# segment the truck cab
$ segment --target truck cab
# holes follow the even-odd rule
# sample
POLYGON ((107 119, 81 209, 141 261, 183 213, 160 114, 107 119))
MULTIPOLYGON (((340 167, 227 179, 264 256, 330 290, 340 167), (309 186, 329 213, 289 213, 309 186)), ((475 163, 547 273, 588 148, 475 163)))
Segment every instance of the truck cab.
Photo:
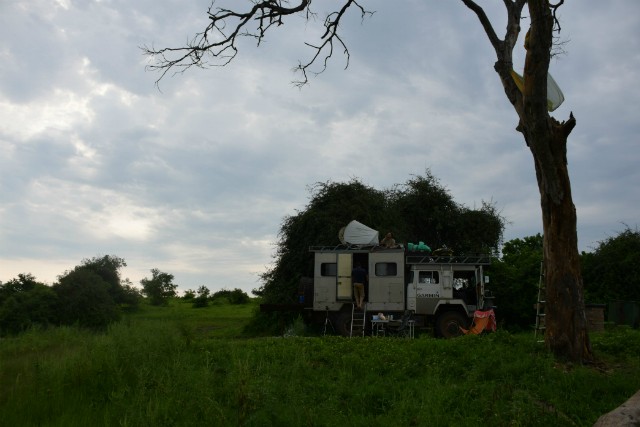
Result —
POLYGON ((441 257, 408 255, 406 259, 408 271, 406 299, 407 309, 415 313, 419 317, 423 317, 434 321, 438 335, 448 337, 459 334, 459 327, 466 327, 476 310, 491 308, 491 298, 485 289, 485 285, 488 281, 488 277, 484 275, 484 266, 489 265, 491 259, 487 256, 451 256, 441 257))

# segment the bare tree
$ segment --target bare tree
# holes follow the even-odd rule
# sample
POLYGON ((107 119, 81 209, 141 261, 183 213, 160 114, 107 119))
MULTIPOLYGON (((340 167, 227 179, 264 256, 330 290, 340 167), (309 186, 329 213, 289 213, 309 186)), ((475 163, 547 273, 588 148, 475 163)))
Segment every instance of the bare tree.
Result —
MULTIPOLYGON (((503 40, 499 38, 483 9, 473 0, 461 0, 477 17, 497 56, 494 68, 498 74, 507 97, 519 118, 517 129, 522 135, 533 156, 541 201, 544 242, 544 253, 547 313, 545 339, 546 345, 557 357, 573 361, 588 362, 593 359, 588 333, 577 242, 577 223, 575 206, 572 199, 566 152, 568 136, 577 123, 572 113, 566 121, 560 122, 549 115, 547 100, 547 79, 555 32, 561 30, 555 13, 565 0, 559 0, 555 5, 548 0, 502 0, 509 20, 503 40), (512 54, 521 31, 520 23, 524 6, 528 6, 530 25, 525 38, 526 57, 524 71, 524 89, 520 90, 512 77, 513 63, 512 54)), ((161 71, 160 79, 171 70, 181 72, 193 66, 201 67, 227 65, 237 54, 237 39, 242 36, 254 38, 259 46, 269 29, 283 25, 284 19, 293 14, 303 14, 307 20, 317 17, 311 8, 311 0, 298 0, 292 5, 286 0, 252 0, 244 13, 222 8, 214 9, 215 0, 208 11, 210 23, 185 46, 176 48, 143 49, 157 61, 149 68, 161 71)), ((357 0, 343 0, 341 8, 327 15, 324 20, 325 31, 317 44, 308 44, 314 53, 309 61, 300 63, 297 68, 302 77, 296 84, 307 84, 309 72, 321 73, 338 46, 349 61, 349 51, 339 32, 341 20, 349 10, 356 10, 363 18, 370 14, 357 0), (319 65, 318 71, 312 71, 312 65, 319 65)))

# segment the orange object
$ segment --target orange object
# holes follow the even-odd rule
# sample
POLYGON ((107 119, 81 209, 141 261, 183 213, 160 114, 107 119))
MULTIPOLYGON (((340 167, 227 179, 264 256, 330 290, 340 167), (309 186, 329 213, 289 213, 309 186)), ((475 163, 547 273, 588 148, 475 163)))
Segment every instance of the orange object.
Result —
POLYGON ((489 330, 495 332, 496 328, 495 314, 492 308, 491 310, 484 311, 476 310, 474 313, 474 318, 473 323, 471 328, 469 329, 460 328, 464 334, 473 334, 478 335, 484 331, 489 330))

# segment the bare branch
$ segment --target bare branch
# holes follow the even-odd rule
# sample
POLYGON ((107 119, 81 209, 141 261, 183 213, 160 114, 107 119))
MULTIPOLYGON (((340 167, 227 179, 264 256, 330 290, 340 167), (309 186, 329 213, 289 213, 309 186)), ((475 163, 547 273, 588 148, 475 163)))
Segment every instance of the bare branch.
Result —
MULTIPOLYGON (((311 0, 299 0, 292 6, 288 7, 289 0, 250 0, 252 6, 244 12, 221 8, 213 9, 217 0, 213 0, 207 12, 210 22, 202 32, 198 33, 182 47, 156 49, 152 46, 142 46, 143 53, 152 58, 154 63, 148 65, 146 69, 160 72, 160 76, 156 81, 157 85, 171 69, 174 73, 181 73, 192 67, 206 68, 216 66, 224 66, 230 63, 238 53, 237 37, 247 37, 256 39, 258 47, 262 42, 270 29, 284 25, 284 17, 302 12, 307 20, 316 15, 310 9, 311 0)), ((351 6, 358 8, 363 18, 374 13, 365 10, 357 0, 345 0, 341 10, 330 13, 324 21, 325 30, 318 45, 304 43, 316 51, 308 62, 300 63, 294 70, 302 72, 302 79, 293 83, 297 86, 303 86, 308 83, 308 73, 311 67, 322 58, 321 69, 313 74, 320 74, 326 69, 328 60, 332 57, 335 43, 341 47, 347 59, 346 69, 349 63, 349 51, 339 32, 340 21, 351 6)))
POLYGON ((558 33, 561 31, 561 28, 559 20, 557 17, 556 12, 557 14, 557 9, 564 4, 564 0, 559 0, 557 4, 553 4, 550 0, 548 3, 549 6, 552 10, 554 25, 555 28, 558 33))
MULTIPOLYGON (((463 3, 476 14, 488 37, 492 45, 497 52, 501 50, 501 46, 502 42, 498 37, 491 23, 483 9, 476 3, 472 0, 462 0, 463 3)), ((506 3, 510 3, 510 0, 504 0, 507 8, 511 7, 506 3)))
POLYGON ((339 24, 349 7, 354 6, 360 10, 363 21, 367 15, 371 16, 374 12, 367 11, 359 4, 357 0, 348 0, 339 11, 330 13, 324 21, 325 31, 321 38, 322 43, 318 45, 313 45, 305 42, 307 46, 312 47, 316 51, 312 58, 306 63, 300 63, 294 70, 302 73, 302 79, 298 81, 293 82, 295 86, 301 87, 308 83, 308 70, 325 51, 321 70, 313 73, 317 75, 326 70, 328 61, 333 55, 334 41, 338 43, 343 48, 343 52, 346 57, 346 62, 345 69, 349 67, 350 53, 345 43, 338 33, 339 24))

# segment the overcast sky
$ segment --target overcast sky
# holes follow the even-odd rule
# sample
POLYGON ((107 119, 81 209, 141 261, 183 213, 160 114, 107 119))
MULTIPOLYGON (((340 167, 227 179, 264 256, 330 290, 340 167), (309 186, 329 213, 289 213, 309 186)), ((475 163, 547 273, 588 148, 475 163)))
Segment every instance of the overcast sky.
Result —
MULTIPOLYGON (((206 25, 209 0, 0 0, 0 282, 29 272, 48 284, 86 258, 110 254, 124 258, 128 265, 121 273, 136 284, 154 268, 173 274, 181 290, 205 286, 212 290, 240 288, 247 291, 260 286, 259 276, 271 263, 282 218, 304 208, 309 199, 308 186, 316 182, 359 180, 381 190, 431 170, 458 203, 473 207, 492 200, 508 221, 504 240, 541 233, 539 198, 531 156, 516 128, 517 119, 492 68, 496 57, 475 15, 459 1, 399 0, 362 0, 363 5, 378 12, 361 22, 354 10, 342 31, 351 54, 348 70, 339 50, 329 64, 329 69, 300 91, 292 86, 292 68, 312 54, 303 42, 316 42, 321 20, 307 23, 302 17, 291 17, 258 48, 251 39, 242 42, 240 55, 229 67, 206 70, 195 69, 161 80, 159 91, 139 46, 178 46, 206 25)), ((569 139, 568 158, 577 213, 580 250, 590 250, 628 225, 635 229, 640 218, 640 2, 636 0, 596 1, 570 0, 559 11, 566 54, 552 61, 551 70, 567 101, 551 115, 562 121, 573 111, 578 123, 569 139)), ((500 36, 505 27, 502 1, 482 0, 500 36)), ((523 69, 524 51, 520 40, 515 56, 516 71, 523 69)), ((342 2, 313 2, 317 8, 342 2)))

